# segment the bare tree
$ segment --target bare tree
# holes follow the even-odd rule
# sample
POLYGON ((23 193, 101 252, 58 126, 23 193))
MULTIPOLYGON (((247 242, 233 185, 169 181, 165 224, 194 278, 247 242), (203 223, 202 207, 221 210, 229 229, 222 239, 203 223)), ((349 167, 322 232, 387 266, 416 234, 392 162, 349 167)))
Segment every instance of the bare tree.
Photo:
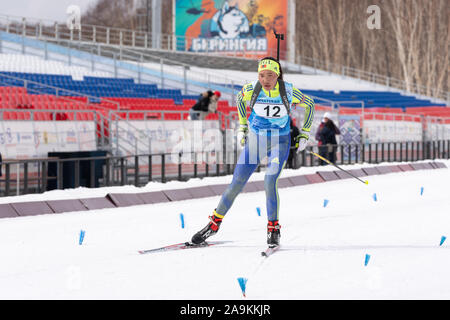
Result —
MULTIPOLYGON (((137 30, 147 30, 147 25, 151 25, 151 0, 98 0, 95 4, 91 5, 82 17, 82 23, 85 24, 96 25, 137 30), (140 15, 144 19, 138 19, 140 15)), ((162 33, 167 34, 172 34, 172 1, 166 0, 162 0, 161 3, 162 7, 161 12, 162 29, 162 33)))
POLYGON ((135 29, 137 25, 136 14, 136 0, 98 0, 95 4, 90 7, 81 18, 82 23, 85 24, 97 25, 120 28, 135 29))
MULTIPOLYGON (((430 95, 435 91, 449 91, 448 79, 450 32, 448 0, 296 0, 296 33, 295 44, 297 56, 311 58, 322 63, 321 67, 336 72, 339 66, 347 66, 395 78, 405 80, 407 90, 416 85, 427 87, 426 94, 430 95), (367 29, 367 8, 375 3, 381 10, 381 29, 367 29)), ((99 0, 82 16, 82 23, 142 30, 138 16, 144 8, 148 19, 152 18, 148 10, 151 0, 99 0)), ((173 9, 171 0, 162 0, 162 34, 172 34, 173 9)), ((254 19, 263 19, 255 16, 257 1, 251 0, 245 10, 254 19)), ((271 28, 270 21, 264 21, 271 28)))
POLYGON ((416 85, 427 87, 426 94, 433 94, 432 90, 449 91, 448 78, 450 33, 448 0, 355 0, 296 0, 296 51, 298 55, 315 59, 323 62, 328 69, 339 66, 348 66, 395 78, 405 80, 407 90, 416 85), (368 29, 366 24, 367 18, 367 8, 374 4, 380 7, 382 24, 381 29, 368 29))

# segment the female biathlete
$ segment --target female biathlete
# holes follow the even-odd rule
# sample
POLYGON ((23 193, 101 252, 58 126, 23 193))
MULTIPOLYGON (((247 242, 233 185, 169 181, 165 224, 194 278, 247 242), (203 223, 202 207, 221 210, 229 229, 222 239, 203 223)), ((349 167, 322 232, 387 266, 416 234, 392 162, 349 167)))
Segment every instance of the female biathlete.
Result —
POLYGON ((237 195, 241 192, 249 178, 263 158, 268 157, 268 164, 264 181, 268 221, 267 234, 267 242, 270 247, 278 246, 280 237, 279 212, 279 199, 277 187, 277 181, 289 155, 290 145, 290 110, 293 103, 305 108, 305 114, 303 126, 295 140, 298 145, 297 153, 304 150, 310 135, 310 131, 314 116, 315 105, 313 99, 303 94, 290 83, 283 81, 283 75, 281 67, 278 61, 270 56, 258 61, 258 81, 244 85, 237 97, 237 102, 240 126, 237 137, 238 141, 243 148, 234 171, 232 182, 223 194, 217 207, 210 218, 208 225, 194 235, 191 240, 193 244, 201 244, 209 237, 217 233, 224 217, 232 205, 237 195), (247 107, 246 102, 250 102, 251 113, 247 121, 247 107))

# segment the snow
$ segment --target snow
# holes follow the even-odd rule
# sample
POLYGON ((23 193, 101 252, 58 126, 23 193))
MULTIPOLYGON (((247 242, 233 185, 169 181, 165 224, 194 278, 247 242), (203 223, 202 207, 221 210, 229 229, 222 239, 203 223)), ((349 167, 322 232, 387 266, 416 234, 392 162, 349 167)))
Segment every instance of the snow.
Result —
MULTIPOLYGON (((80 212, 0 219, 0 299, 204 299, 416 299, 450 299, 450 260, 448 240, 439 246, 441 236, 450 236, 450 200, 447 182, 450 178, 449 168, 387 174, 368 177, 369 185, 365 185, 355 179, 349 179, 297 187, 279 189, 282 249, 267 259, 259 255, 266 245, 265 193, 261 192, 240 194, 226 216, 219 232, 210 240, 226 240, 232 243, 205 248, 140 255, 137 251, 185 241, 208 222, 208 217, 219 201, 219 197, 176 202, 80 212), (242 296, 238 281, 240 277, 247 278, 246 298, 242 296), (78 244, 80 229, 86 231, 83 245, 78 244), (181 229, 180 212, 184 214, 185 228, 181 229), (365 254, 371 255, 368 265, 364 266, 365 254), (256 207, 262 207, 261 217, 257 216, 256 207), (323 207, 324 198, 329 200, 328 206, 323 207), (372 199, 375 192, 378 202, 372 199), (420 195, 421 186, 425 191, 420 195)), ((101 196, 109 192, 135 192, 221 183, 229 183, 229 176, 191 180, 187 182, 153 183, 141 188, 130 186, 93 189, 82 188, 0 199, 2 203, 17 201, 27 201, 101 196)), ((284 169, 282 177, 309 173, 334 167, 284 169)), ((262 180, 264 173, 255 173, 252 180, 262 180)), ((362 165, 347 166, 343 168, 358 168, 362 165)), ((450 160, 439 160, 449 166, 450 160)))
MULTIPOLYGON (((301 90, 325 90, 338 92, 341 91, 392 91, 392 88, 380 85, 375 83, 348 77, 335 74, 309 74, 287 73, 283 75, 284 80, 294 84, 295 87, 301 90)), ((191 71, 195 71, 200 74, 204 73, 215 74, 221 77, 229 76, 236 82, 243 85, 243 84, 255 81, 257 74, 256 70, 254 72, 231 70, 226 71, 205 68, 191 67, 191 71)))
MULTIPOLYGON (((180 181, 170 181, 164 184, 157 182, 149 182, 146 186, 138 188, 132 185, 122 186, 106 187, 93 189, 81 187, 75 189, 55 190, 45 192, 41 194, 30 194, 18 196, 0 197, 0 204, 17 202, 30 201, 55 200, 72 199, 101 197, 105 196, 109 193, 132 193, 158 191, 164 190, 181 189, 189 187, 197 187, 218 184, 229 184, 232 180, 232 175, 215 177, 194 178, 190 179, 188 183, 180 181)), ((301 171, 288 169, 284 169, 282 177, 295 176, 305 174, 312 174, 318 171, 331 171, 338 170, 331 166, 325 166, 323 167, 304 167, 301 171)), ((265 172, 254 172, 248 181, 260 181, 264 180, 265 172)), ((358 169, 364 167, 373 167, 377 165, 365 163, 363 164, 355 164, 351 166, 346 166, 346 168, 358 169)), ((382 163, 379 165, 395 165, 400 163, 392 162, 390 163, 382 163)), ((418 163, 423 162, 429 161, 418 161, 418 163)))
POLYGON ((68 75, 72 76, 73 80, 83 80, 83 76, 104 77, 112 77, 112 73, 97 71, 93 71, 85 67, 80 66, 68 65, 66 63, 59 61, 46 60, 37 56, 20 54, 6 53, 0 53, 0 70, 3 72, 9 72, 32 73, 41 74, 64 75, 68 75))
MULTIPOLYGON (((392 91, 393 88, 358 79, 335 74, 309 74, 287 73, 283 75, 285 80, 292 83, 301 90, 329 90, 337 92, 346 90, 347 91, 392 91)), ((233 70, 221 70, 209 68, 202 68, 193 66, 187 71, 189 78, 208 82, 213 81, 221 83, 233 83, 237 85, 242 85, 254 81, 257 77, 257 69, 253 72, 233 70)), ((184 74, 183 68, 179 66, 164 65, 164 71, 182 77, 184 74)), ((144 67, 158 71, 162 70, 160 63, 143 63, 144 67)), ((133 63, 131 60, 127 62, 133 63)))

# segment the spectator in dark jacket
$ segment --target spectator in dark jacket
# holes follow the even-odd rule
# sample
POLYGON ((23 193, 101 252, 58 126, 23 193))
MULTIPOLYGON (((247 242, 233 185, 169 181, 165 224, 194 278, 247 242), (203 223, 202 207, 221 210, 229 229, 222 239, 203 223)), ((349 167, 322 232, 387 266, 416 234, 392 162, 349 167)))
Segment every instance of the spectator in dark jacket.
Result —
POLYGON ((191 120, 203 120, 209 112, 216 112, 217 108, 217 102, 221 95, 222 94, 218 91, 213 92, 209 90, 201 94, 196 104, 191 108, 190 112, 190 116, 191 120))
MULTIPOLYGON (((321 124, 320 124, 315 136, 315 137, 318 142, 319 150, 319 154, 333 163, 337 162, 336 161, 336 156, 337 144, 336 135, 341 134, 339 129, 330 118, 329 112, 325 113, 321 124)), ((320 165, 326 165, 325 161, 319 160, 320 165)))

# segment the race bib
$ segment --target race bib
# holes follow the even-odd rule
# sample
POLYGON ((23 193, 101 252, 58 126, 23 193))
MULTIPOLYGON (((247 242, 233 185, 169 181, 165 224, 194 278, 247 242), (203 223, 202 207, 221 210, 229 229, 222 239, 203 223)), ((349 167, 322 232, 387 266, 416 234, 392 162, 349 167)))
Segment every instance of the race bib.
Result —
POLYGON ((266 104, 260 103, 256 103, 254 106, 253 110, 258 116, 271 119, 276 119, 281 118, 285 116, 287 116, 287 112, 286 107, 282 104, 273 104, 268 103, 266 104))

